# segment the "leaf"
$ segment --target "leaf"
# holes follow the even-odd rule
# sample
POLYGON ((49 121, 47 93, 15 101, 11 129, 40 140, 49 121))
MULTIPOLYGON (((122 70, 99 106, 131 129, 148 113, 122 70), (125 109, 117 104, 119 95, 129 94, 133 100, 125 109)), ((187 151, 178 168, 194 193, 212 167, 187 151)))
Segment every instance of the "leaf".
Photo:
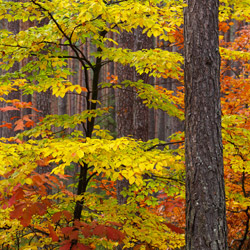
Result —
POLYGON ((169 229, 170 228, 173 232, 180 234, 184 234, 186 232, 184 230, 176 226, 171 223, 165 223, 169 229))
MULTIPOLYGON (((136 244, 138 245, 134 246, 133 250, 139 250, 140 248, 145 246, 145 244, 141 244, 143 243, 139 244, 136 244)), ((144 249, 144 248, 143 247, 143 249, 144 249)))
POLYGON ((65 227, 61 229, 62 233, 71 240, 77 240, 78 238, 79 232, 80 231, 75 229, 77 228, 71 227, 65 227))
POLYGON ((67 220, 68 221, 70 221, 72 218, 72 216, 70 212, 65 210, 61 212, 63 213, 63 214, 67 220))
POLYGON ((12 106, 5 106, 7 107, 0 108, 0 111, 6 112, 6 111, 19 110, 17 111, 21 110, 12 106))
POLYGON ((25 121, 32 122, 32 120, 28 117, 31 115, 24 115, 22 119, 25 121))
POLYGON ((57 213, 53 214, 51 218, 54 223, 55 223, 59 222, 61 218, 62 212, 55 212, 57 213))
POLYGON ((50 161, 52 158, 53 157, 49 156, 44 158, 43 158, 36 161, 37 165, 43 167, 48 166, 50 161))
POLYGON ((81 87, 78 85, 76 85, 75 88, 76 93, 80 94, 82 91, 82 87, 81 87))
POLYGON ((0 127, 8 127, 6 128, 11 129, 12 128, 12 124, 10 123, 8 123, 4 121, 3 122, 2 126, 1 124, 0 127))
POLYGON ((84 250, 90 250, 91 248, 90 247, 85 245, 81 243, 77 243, 76 248, 77 249, 81 250, 79 249, 84 250))
POLYGON ((71 243, 68 243, 64 245, 59 248, 59 250, 70 250, 71 246, 71 243))
POLYGON ((82 235, 86 238, 90 238, 88 237, 92 236, 92 233, 89 228, 81 228, 81 231, 82 235))
POLYGON ((102 237, 106 236, 106 226, 104 225, 98 225, 94 228, 93 233, 93 234, 97 236, 102 237))
POLYGON ((33 184, 33 182, 31 178, 27 178, 26 180, 25 178, 25 183, 29 185, 33 184))
POLYGON ((107 227, 107 238, 114 241, 118 241, 118 242, 122 241, 123 238, 124 240, 124 234, 118 230, 112 227, 107 227))
POLYGON ((75 227, 65 227, 60 230, 64 233, 62 234, 65 234, 67 236, 69 236, 72 232, 74 228, 75 227))
POLYGON ((20 130, 24 130, 24 126, 25 128, 24 123, 22 119, 20 119, 16 121, 15 124, 16 125, 14 129, 14 131, 20 130))
POLYGON ((88 92, 87 88, 83 87, 81 87, 81 90, 84 92, 88 92))
POLYGON ((49 223, 48 228, 50 232, 50 236, 52 239, 52 241, 57 242, 59 241, 59 238, 51 225, 49 223))
POLYGON ((18 188, 10 199, 8 203, 10 207, 11 206, 19 200, 24 198, 24 194, 25 194, 23 190, 23 188, 19 187, 21 188, 18 188))
POLYGON ((114 225, 112 226, 122 227, 122 224, 118 222, 107 221, 107 224, 114 225))

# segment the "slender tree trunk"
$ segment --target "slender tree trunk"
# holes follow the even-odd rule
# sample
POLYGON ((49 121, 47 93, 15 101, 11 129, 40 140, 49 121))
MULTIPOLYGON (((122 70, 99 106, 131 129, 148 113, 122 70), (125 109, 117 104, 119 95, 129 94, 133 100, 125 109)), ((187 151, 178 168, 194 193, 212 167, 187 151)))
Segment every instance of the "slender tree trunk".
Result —
POLYGON ((184 12, 185 61, 185 111, 186 119, 185 129, 186 137, 185 141, 186 157, 186 249, 197 249, 201 250, 206 249, 212 250, 223 249, 227 249, 227 237, 225 205, 225 197, 223 167, 223 153, 221 133, 220 81, 220 62, 218 34, 218 0, 188 0, 188 6, 184 12))

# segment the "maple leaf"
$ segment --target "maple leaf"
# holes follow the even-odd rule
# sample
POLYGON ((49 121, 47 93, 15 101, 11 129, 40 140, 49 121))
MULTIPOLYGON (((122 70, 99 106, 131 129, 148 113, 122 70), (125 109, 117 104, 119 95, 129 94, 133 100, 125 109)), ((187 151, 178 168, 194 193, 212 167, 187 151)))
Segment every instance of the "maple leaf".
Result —
POLYGON ((20 119, 15 122, 16 128, 15 126, 14 131, 20 130, 24 130, 24 124, 23 119, 20 119))
POLYGON ((22 119, 26 121, 31 122, 32 120, 28 117, 31 115, 24 115, 22 119))

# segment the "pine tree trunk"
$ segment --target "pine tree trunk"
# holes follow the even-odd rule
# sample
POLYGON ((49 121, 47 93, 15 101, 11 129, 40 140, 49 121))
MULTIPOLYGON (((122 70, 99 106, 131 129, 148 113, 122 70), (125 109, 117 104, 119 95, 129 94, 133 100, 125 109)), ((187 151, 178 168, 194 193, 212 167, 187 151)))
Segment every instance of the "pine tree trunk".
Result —
POLYGON ((185 141, 186 159, 186 249, 207 249, 212 250, 223 249, 227 249, 227 236, 225 206, 225 196, 223 166, 223 153, 221 131, 220 83, 220 62, 218 34, 218 0, 188 0, 188 6, 184 12, 185 61, 185 111, 186 119, 185 129, 186 137, 185 141))

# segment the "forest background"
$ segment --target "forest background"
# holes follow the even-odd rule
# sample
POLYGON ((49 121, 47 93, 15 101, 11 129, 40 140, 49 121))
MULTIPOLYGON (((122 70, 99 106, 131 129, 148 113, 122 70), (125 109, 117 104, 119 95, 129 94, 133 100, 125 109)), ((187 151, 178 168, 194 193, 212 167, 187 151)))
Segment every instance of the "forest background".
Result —
MULTIPOLYGON (((184 119, 183 60, 183 1, 138 1, 66 0, 32 1, 0 1, 0 20, 1 113, 0 172, 1 178, 0 243, 3 249, 103 249, 122 246, 138 249, 177 249, 185 246, 185 176, 183 134, 184 119)), ((219 26, 220 33, 222 126, 224 154, 228 234, 228 244, 231 249, 250 249, 249 226, 250 187, 249 178, 249 127, 249 69, 250 7, 248 1, 221 0, 219 26)))

